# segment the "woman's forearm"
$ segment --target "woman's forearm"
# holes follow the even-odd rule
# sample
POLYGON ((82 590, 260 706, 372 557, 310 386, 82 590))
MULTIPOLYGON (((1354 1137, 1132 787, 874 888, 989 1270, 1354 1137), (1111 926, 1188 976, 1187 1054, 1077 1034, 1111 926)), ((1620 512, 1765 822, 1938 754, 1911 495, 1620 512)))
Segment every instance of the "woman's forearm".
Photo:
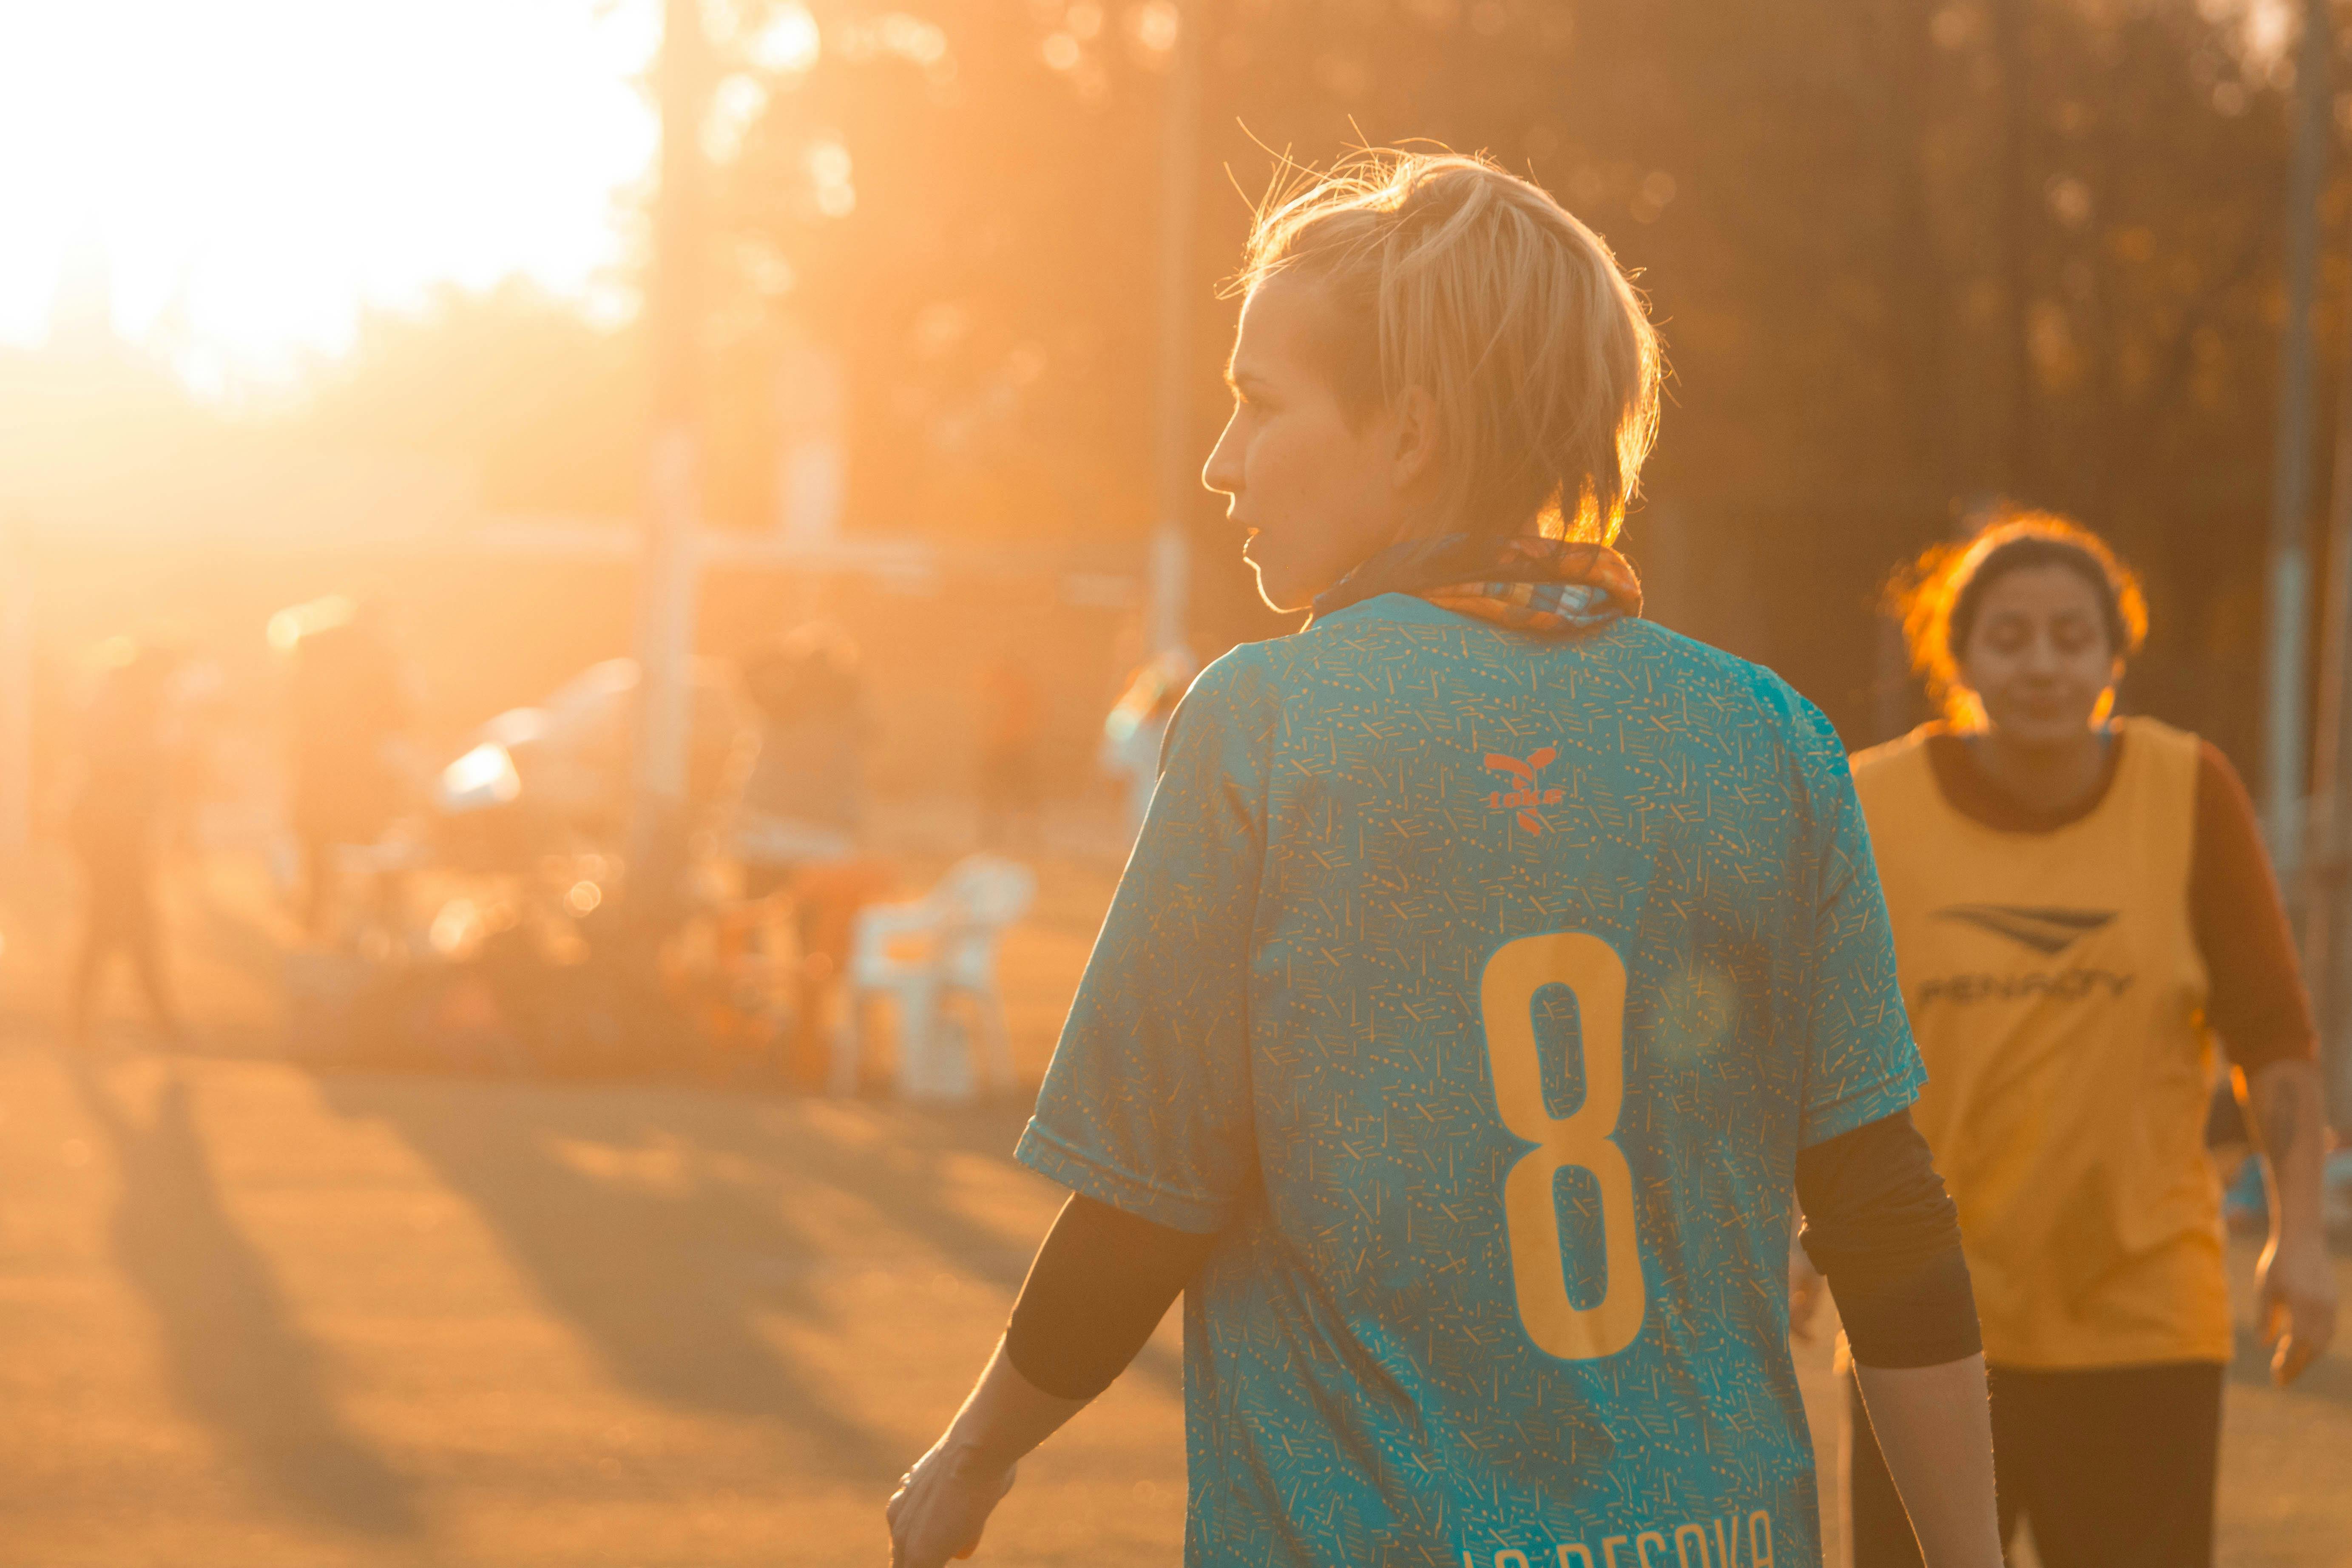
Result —
POLYGON ((2276 1241, 2290 1245, 2317 1244, 2324 1239, 2323 1177, 2325 1133, 2324 1096, 2317 1065, 2310 1060, 2292 1059, 2268 1063, 2251 1076, 2247 1089, 2270 1179, 2273 1237, 2276 1241))
POLYGON ((1873 1433, 1916 1533, 1927 1568, 2000 1568, 2003 1561, 1995 1506, 1991 1437, 1985 1367, 1981 1354, 1938 1365, 1895 1369, 1857 1365, 1856 1370, 1873 1433))
POLYGON ((1088 1400, 1064 1398, 1037 1388, 1014 1366, 1001 1340, 983 1373, 941 1440, 940 1448, 986 1467, 1001 1468, 1015 1464, 1087 1406, 1088 1400))
POLYGON ((2263 1340, 2273 1346, 2273 1377, 2280 1386, 2288 1385, 2327 1350, 2335 1335, 2338 1291, 2324 1231, 2323 1165, 2325 1135, 2320 1077, 2315 1064, 2306 1059, 2269 1063, 2254 1074, 2249 1087, 2270 1182, 2273 1230, 2257 1268, 2258 1323, 2263 1340))

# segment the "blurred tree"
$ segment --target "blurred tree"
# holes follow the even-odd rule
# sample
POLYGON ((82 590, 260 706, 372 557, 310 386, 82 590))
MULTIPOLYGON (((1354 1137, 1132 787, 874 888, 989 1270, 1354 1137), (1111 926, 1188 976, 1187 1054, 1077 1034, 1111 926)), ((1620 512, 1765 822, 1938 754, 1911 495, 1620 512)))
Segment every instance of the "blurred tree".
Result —
MULTIPOLYGON (((2250 630, 2268 471, 2289 58, 2266 7, 2243 0, 1190 0, 1180 16, 1205 31, 1208 73, 1197 277, 1204 299, 1233 266, 1252 205, 1285 153, 1322 163, 1355 143, 1431 138, 1530 170, 1640 268, 1670 343, 1675 402, 1630 547, 1660 575, 1679 575, 1682 619, 1783 668, 1859 740, 1869 738, 1880 640, 1868 611, 1885 571, 1995 493, 2071 510, 2114 535, 2151 576, 2159 625, 2134 700, 2210 731, 2251 760, 2241 691, 2256 667, 2250 630)), ((730 72, 711 132, 727 237, 712 351, 728 428, 713 437, 711 490, 745 518, 762 508, 761 433, 777 343, 793 333, 832 347, 850 379, 852 525, 975 538, 1116 539, 1136 552, 1150 521, 1150 308, 1160 99, 1178 10, 1164 0, 743 0, 718 9, 730 72)), ((1202 497, 1204 640, 1266 632, 1202 497)), ((1231 308, 1203 311, 1196 363, 1203 451, 1223 412, 1215 372, 1232 326, 1231 308)), ((2340 332, 2342 265, 2332 269, 2326 328, 2340 332)))
POLYGON ((839 355, 849 383, 853 514, 870 527, 982 540, 1131 532, 1147 498, 1150 248, 1154 196, 1145 174, 1155 121, 1144 79, 1156 67, 1151 49, 1125 46, 1101 6, 1074 33, 1054 31, 1038 7, 969 0, 892 9, 848 5, 745 5, 721 44, 735 63, 720 99, 753 107, 740 129, 720 129, 730 298, 767 306, 732 313, 713 353, 740 362, 721 376, 756 404, 762 338, 780 318, 839 355))
POLYGON ((486 503, 500 509, 614 515, 635 513, 642 489, 644 391, 639 347, 632 332, 599 330, 572 308, 518 279, 480 293, 446 286, 417 312, 371 310, 362 317, 352 353, 323 375, 291 423, 293 433, 331 445, 430 457, 462 464, 478 474, 486 503))

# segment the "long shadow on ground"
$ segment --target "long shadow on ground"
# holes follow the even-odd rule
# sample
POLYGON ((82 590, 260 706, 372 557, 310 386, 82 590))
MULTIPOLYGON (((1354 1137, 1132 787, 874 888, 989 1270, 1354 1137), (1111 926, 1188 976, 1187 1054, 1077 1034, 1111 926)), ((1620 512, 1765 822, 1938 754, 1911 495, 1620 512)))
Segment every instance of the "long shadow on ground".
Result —
MULTIPOLYGON (((827 1396, 824 1376, 806 1373, 757 1328, 760 1318, 778 1313, 822 1322, 829 1311, 816 1278, 840 1266, 825 1241, 792 1222, 795 1194, 840 1190, 874 1207, 941 1264, 1011 1294, 1020 1287, 1036 1237, 1007 1238, 954 1205, 943 1167, 958 1154, 1008 1160, 1026 1110, 1002 1104, 958 1113, 870 1109, 872 1136, 836 1138, 810 1118, 772 1131, 755 1112, 769 1102, 668 1088, 524 1084, 465 1085, 340 1075, 321 1079, 325 1100, 342 1113, 385 1122, 493 1227, 550 1306, 580 1330, 622 1384, 646 1397, 692 1410, 771 1419, 807 1435, 814 1464, 844 1479, 868 1481, 893 1476, 908 1456, 827 1396), (593 1174, 564 1156, 565 1143, 677 1152, 660 1182, 593 1174)), ((1133 1372, 1167 1390, 1181 1390, 1180 1360, 1152 1345, 1133 1372)))
POLYGON ((685 1157, 672 1177, 656 1182, 609 1178, 577 1167, 562 1151, 567 1142, 641 1150, 674 1138, 689 1157, 698 1146, 688 1131, 643 1110, 676 1100, 675 1091, 518 1084, 453 1084, 350 1076, 321 1080, 326 1101, 342 1113, 385 1122, 498 1232, 511 1258, 527 1271, 547 1304, 580 1330, 621 1384, 644 1397, 689 1410, 776 1420, 808 1436, 811 1465, 864 1482, 894 1474, 906 1457, 827 1398, 821 1379, 805 1375, 759 1331, 758 1319, 772 1313, 819 1318, 826 1310, 809 1276, 824 1262, 820 1247, 789 1221, 774 1194, 685 1157))
POLYGON ((69 1061, 71 1080, 88 1113, 111 1145, 124 1184, 110 1231, 119 1266, 161 1324, 173 1395, 184 1411, 220 1434, 266 1485, 306 1516, 343 1531, 382 1539, 415 1536, 423 1530, 411 1483, 343 1426, 332 1404, 317 1347, 301 1332, 265 1258, 228 1216, 177 1074, 168 1077, 143 1121, 119 1101, 81 1059, 69 1061))
MULTIPOLYGON (((1008 1163, 1029 1112, 1029 1100, 994 1100, 960 1110, 871 1106, 881 1136, 849 1144, 802 1122, 797 1142, 761 1133, 745 1119, 711 1120, 698 1125, 698 1136, 712 1150, 766 1163, 791 1182, 853 1190, 961 1271, 1011 1294, 1017 1292, 1042 1233, 1007 1242, 941 1196, 950 1189, 942 1171, 950 1156, 978 1156, 1008 1163)), ((1128 1372, 1181 1397, 1182 1385, 1181 1359, 1155 1343, 1147 1345, 1128 1372)))

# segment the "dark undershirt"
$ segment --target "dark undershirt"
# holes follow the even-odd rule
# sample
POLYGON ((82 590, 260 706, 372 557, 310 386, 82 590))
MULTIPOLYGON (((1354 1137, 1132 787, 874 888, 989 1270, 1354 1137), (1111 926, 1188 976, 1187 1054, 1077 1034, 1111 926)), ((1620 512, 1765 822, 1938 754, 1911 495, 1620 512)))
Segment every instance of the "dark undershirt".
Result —
MULTIPOLYGON (((1978 1352, 1981 1343, 1953 1205, 1906 1110, 1799 1152, 1795 1184, 1806 1219, 1802 1245, 1830 1283, 1857 1361, 1865 1366, 1893 1368, 1941 1364, 1978 1352)), ((1035 1257, 1007 1327, 1004 1349, 1015 1370, 1042 1391, 1067 1399, 1090 1399, 1108 1386, 1141 1350, 1169 1307, 1202 1264, 1217 1237, 1162 1226, 1076 1194, 1066 1205, 1035 1257)))
MULTIPOLYGON (((2251 1072, 2276 1061, 2316 1058, 2317 1037, 2288 921, 2251 802, 2233 767, 2210 742, 2200 742, 2189 897, 2193 938, 2209 971, 2206 1020, 2240 1068, 2251 1072)), ((2000 832, 2051 833, 2086 817, 2106 796, 2122 758, 2129 731, 2117 731, 2098 785, 2084 801, 2061 813, 2036 813, 1984 774, 1964 737, 1937 726, 1926 741, 1931 770, 1946 801, 1964 816, 2000 832)))
POLYGON ((1943 1364, 1981 1352, 1981 1339, 1954 1204, 1933 1164, 1931 1151, 1905 1110, 1798 1152, 1795 1186, 1805 1224, 1800 1239, 1809 1258, 1831 1285, 1855 1361, 1865 1367, 1894 1369, 1943 1364))
POLYGON ((1075 1193, 1066 1204, 1036 1254, 1011 1316, 1004 1337, 1006 1355, 1025 1379, 1047 1394, 1068 1399, 1090 1399, 1108 1386, 1134 1358, 1212 1249, 1218 1237, 1165 1227, 1075 1193))

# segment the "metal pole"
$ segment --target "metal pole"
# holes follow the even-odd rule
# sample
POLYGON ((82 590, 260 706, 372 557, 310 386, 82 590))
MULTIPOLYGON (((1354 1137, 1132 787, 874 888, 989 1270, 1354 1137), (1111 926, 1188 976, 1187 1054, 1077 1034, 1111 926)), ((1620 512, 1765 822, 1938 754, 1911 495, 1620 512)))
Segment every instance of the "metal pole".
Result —
POLYGON ((2036 222, 2042 198, 2029 174, 2029 140, 2040 109, 2033 100, 2027 35, 2029 0, 1995 0, 1990 8, 1991 49, 1998 64, 2001 131, 1998 164, 1996 262, 2000 275, 2002 384, 2000 484, 2011 497, 2031 496, 2041 469, 2034 412, 2036 399, 2029 325, 2032 295, 2029 227, 2036 222))
POLYGON ((0 531, 0 850, 19 850, 30 843, 33 797, 32 730, 35 597, 31 557, 20 527, 0 531))
POLYGON ((2331 104, 2329 64, 2333 45, 2329 0, 2306 0, 2297 68, 2296 120, 2287 206, 2286 297, 2270 528, 2265 801, 2273 852, 2281 878, 2292 886, 2302 875, 2301 820, 2305 785, 2305 668, 2309 614, 2306 535, 2312 490, 2314 353, 2311 327, 2319 243, 2319 204, 2327 172, 2331 104))
POLYGON ((2306 842, 2304 895, 2304 966, 2320 1031, 2325 1066, 2338 1096, 2352 1094, 2352 1084, 2344 1079, 2352 1059, 2347 1053, 2343 957, 2347 883, 2345 829, 2352 821, 2352 772, 2347 772, 2346 742, 2352 730, 2352 332, 2347 332, 2339 393, 2322 608, 2321 649, 2314 739, 2312 814, 2306 842))
POLYGON ((633 842, 642 865, 658 869, 677 848, 686 800, 697 578, 698 365, 702 248, 702 172, 698 136, 709 75, 698 0, 665 0, 665 32, 657 76, 663 137, 647 316, 654 372, 649 510, 640 572, 636 642, 639 673, 633 842))
POLYGON ((1157 515, 1150 556, 1149 637, 1153 653, 1181 647, 1186 641, 1190 567, 1189 533, 1184 522, 1198 492, 1197 460, 1192 431, 1191 334, 1193 278, 1191 265, 1196 187, 1199 100, 1201 92, 1202 5, 1194 0, 1181 7, 1168 83, 1163 153, 1159 370, 1155 500, 1157 515))

